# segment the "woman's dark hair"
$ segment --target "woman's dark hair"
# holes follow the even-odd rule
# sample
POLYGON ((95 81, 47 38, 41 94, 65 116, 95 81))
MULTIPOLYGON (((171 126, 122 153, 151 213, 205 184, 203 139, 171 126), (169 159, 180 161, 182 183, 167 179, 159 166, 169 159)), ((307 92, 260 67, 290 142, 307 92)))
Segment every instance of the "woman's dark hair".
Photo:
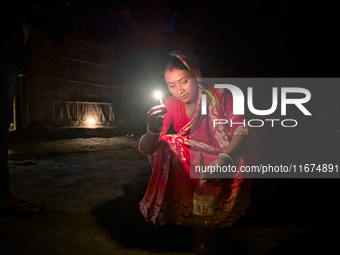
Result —
POLYGON ((173 56, 168 56, 168 57, 165 62, 165 64, 163 70, 163 75, 166 71, 166 70, 170 69, 170 70, 174 69, 190 71, 188 69, 177 57, 173 56))

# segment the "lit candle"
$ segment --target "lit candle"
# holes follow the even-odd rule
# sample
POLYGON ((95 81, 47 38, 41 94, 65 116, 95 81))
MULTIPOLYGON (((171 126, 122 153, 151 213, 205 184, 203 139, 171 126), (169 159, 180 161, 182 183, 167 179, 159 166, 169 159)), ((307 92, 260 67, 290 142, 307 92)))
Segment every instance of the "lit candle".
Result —
POLYGON ((95 122, 94 118, 90 118, 89 117, 88 122, 92 127, 95 123, 95 122))
POLYGON ((161 99, 161 94, 158 90, 156 93, 155 91, 155 97, 160 100, 160 102, 163 106, 162 97, 161 99))

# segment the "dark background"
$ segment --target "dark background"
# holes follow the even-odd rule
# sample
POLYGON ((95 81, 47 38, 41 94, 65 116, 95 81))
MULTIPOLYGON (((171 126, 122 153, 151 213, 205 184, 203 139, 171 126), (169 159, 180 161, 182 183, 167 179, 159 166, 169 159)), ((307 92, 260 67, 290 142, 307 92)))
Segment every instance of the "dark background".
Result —
MULTIPOLYGON (((151 93, 155 87, 160 87, 167 93, 161 82, 160 72, 163 58, 169 51, 177 49, 191 49, 200 59, 203 76, 208 77, 339 77, 338 55, 339 50, 338 23, 338 11, 335 5, 320 1, 178 1, 98 1, 21 1, 15 10, 16 14, 31 25, 31 34, 25 49, 27 61, 27 77, 32 77, 41 70, 33 68, 38 61, 35 43, 42 38, 58 46, 64 46, 67 37, 84 42, 92 42, 104 47, 115 46, 115 52, 106 64, 110 64, 110 59, 124 71, 112 74, 117 75, 118 83, 126 89, 122 92, 116 91, 112 94, 103 93, 98 87, 98 93, 109 95, 109 99, 118 105, 115 112, 117 119, 126 119, 127 129, 137 133, 145 127, 145 113, 151 107, 157 104, 151 93)), ((262 180, 255 181, 252 217, 260 221, 269 223, 279 219, 285 222, 316 222, 323 225, 335 224, 338 213, 337 204, 337 179, 280 179, 262 180)), ((260 132, 260 139, 264 162, 282 163, 299 162, 307 159, 320 163, 339 163, 339 116, 338 89, 334 88, 333 92, 320 95, 312 93, 311 109, 320 110, 316 122, 308 121, 298 128, 287 131, 278 128, 260 132)), ((28 84, 31 108, 43 109, 37 99, 47 96, 49 90, 53 89, 62 92, 57 85, 43 84, 39 87, 32 80, 28 84)), ((31 112, 32 125, 47 125, 38 118, 31 112)), ((257 95, 258 102, 265 100, 264 95, 257 95)), ((87 56, 86 52, 82 52, 79 57, 87 56)), ((70 100, 75 99, 68 94, 70 100)), ((73 94, 78 97, 77 91, 73 94)))
MULTIPOLYGON (((269 3, 261 1, 185 1, 147 1, 143 2, 131 1, 28 1, 14 2, 12 8, 4 6, 4 18, 17 16, 30 25, 30 35, 25 46, 25 56, 27 61, 26 80, 29 99, 31 123, 45 124, 47 117, 37 109, 50 107, 48 99, 103 101, 117 104, 116 120, 123 118, 145 124, 144 112, 157 102, 152 95, 153 88, 161 88, 166 95, 170 95, 162 83, 160 73, 163 63, 163 57, 170 51, 178 49, 189 49, 199 56, 203 77, 339 77, 339 69, 337 61, 339 39, 337 35, 336 8, 321 1, 274 1, 269 3), (60 78, 79 81, 86 84, 61 83, 60 78), (133 108, 128 112, 129 118, 124 116, 126 108, 133 108), (109 86, 111 90, 98 86, 92 84, 109 86), (50 78, 59 78, 58 83, 50 78)), ((337 99, 333 92, 330 96, 329 101, 337 99)), ((334 105, 329 105, 327 110, 334 110, 334 105)), ((336 118, 335 114, 327 119, 336 118)))

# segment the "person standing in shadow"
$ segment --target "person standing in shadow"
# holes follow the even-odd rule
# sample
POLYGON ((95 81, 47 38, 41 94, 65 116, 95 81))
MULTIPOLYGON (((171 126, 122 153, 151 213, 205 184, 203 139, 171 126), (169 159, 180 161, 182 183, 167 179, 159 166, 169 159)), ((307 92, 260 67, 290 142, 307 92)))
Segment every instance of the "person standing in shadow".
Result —
POLYGON ((10 193, 10 184, 8 160, 9 127, 13 120, 13 104, 15 89, 18 82, 18 78, 20 73, 25 71, 24 43, 25 44, 22 25, 20 15, 20 3, 14 2, 9 3, 2 9, 5 13, 1 16, 6 18, 0 23, 0 214, 33 214, 41 211, 41 206, 36 204, 30 203, 21 199, 17 198, 10 193))

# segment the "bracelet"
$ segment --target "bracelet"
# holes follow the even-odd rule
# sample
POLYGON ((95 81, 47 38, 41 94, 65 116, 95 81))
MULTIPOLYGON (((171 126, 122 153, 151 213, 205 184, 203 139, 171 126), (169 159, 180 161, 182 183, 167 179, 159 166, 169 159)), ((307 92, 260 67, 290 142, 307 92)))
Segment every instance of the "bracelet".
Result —
POLYGON ((147 126, 147 132, 150 134, 155 136, 160 134, 161 131, 157 132, 154 132, 150 131, 148 127, 149 127, 149 123, 147 126))
POLYGON ((234 160, 228 155, 224 153, 220 153, 219 156, 220 158, 222 156, 230 160, 232 164, 234 164, 234 160))

